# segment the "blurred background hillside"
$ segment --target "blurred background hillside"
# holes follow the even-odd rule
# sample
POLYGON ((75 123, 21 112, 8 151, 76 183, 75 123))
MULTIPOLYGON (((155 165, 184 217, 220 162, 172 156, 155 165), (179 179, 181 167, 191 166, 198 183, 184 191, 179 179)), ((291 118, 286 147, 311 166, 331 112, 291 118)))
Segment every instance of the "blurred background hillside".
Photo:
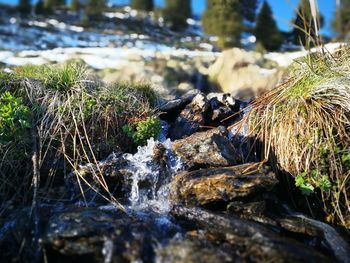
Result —
MULTIPOLYGON (((242 99, 249 99, 274 86, 283 76, 283 69, 295 59, 305 54, 305 48, 311 48, 319 43, 314 42, 317 32, 312 21, 309 1, 301 0, 264 1, 260 0, 233 0, 229 1, 213 0, 164 0, 130 0, 109 1, 103 0, 14 0, 0 2, 0 67, 10 72, 13 67, 29 64, 39 65, 65 62, 74 59, 88 65, 97 77, 107 82, 116 81, 139 81, 151 83, 154 89, 165 99, 173 98, 183 94, 194 88, 205 92, 214 91, 224 91, 242 99)), ((350 16, 350 1, 320 0, 318 18, 324 43, 343 41, 347 41, 350 16)), ((339 45, 334 44, 327 47, 331 49, 339 45)))

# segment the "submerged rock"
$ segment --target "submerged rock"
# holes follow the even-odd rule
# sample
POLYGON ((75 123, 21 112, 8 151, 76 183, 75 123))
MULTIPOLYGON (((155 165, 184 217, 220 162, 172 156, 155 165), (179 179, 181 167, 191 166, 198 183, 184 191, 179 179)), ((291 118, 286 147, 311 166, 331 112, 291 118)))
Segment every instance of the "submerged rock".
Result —
POLYGON ((227 131, 225 127, 220 127, 204 132, 199 132, 192 135, 186 138, 179 140, 175 141, 172 146, 174 152, 188 163, 189 166, 211 166, 209 167, 227 166, 236 164, 235 151, 232 145, 227 137, 227 131))
POLYGON ((171 194, 173 201, 194 205, 203 205, 227 202, 238 198, 247 197, 257 193, 271 190, 278 182, 278 181, 274 173, 266 166, 259 167, 258 164, 246 164, 244 165, 222 168, 205 169, 191 172, 184 172, 176 176, 172 184, 172 192, 171 194))

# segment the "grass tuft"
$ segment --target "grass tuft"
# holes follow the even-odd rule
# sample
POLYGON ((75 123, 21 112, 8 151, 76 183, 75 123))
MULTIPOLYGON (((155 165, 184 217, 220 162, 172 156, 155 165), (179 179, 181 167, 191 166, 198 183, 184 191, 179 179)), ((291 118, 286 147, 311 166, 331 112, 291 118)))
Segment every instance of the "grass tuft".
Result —
MULTIPOLYGON (((0 214, 13 204, 27 203, 33 198, 47 198, 48 189, 57 181, 57 177, 61 177, 58 181, 62 181, 64 175, 73 171, 77 171, 80 165, 88 163, 97 164, 98 160, 105 158, 113 151, 130 150, 130 139, 123 131, 123 126, 128 125, 132 126, 147 120, 156 113, 153 109, 157 102, 157 97, 150 86, 146 84, 116 83, 108 86, 92 78, 85 65, 73 62, 61 65, 41 66, 27 66, 16 68, 12 74, 0 73, 0 201, 0 214)), ((119 203, 114 197, 104 179, 103 172, 99 171, 94 174, 94 180, 100 184, 104 197, 120 207, 119 203)), ((78 184, 88 184, 85 178, 77 173, 78 184)))
POLYGON ((289 73, 290 77, 286 82, 270 92, 252 102, 251 111, 243 122, 249 124, 250 134, 264 143, 264 158, 269 161, 279 170, 291 174, 295 179, 295 185, 306 195, 319 196, 327 218, 348 228, 350 227, 350 202, 349 198, 350 164, 350 61, 348 55, 349 48, 345 47, 333 56, 325 54, 314 54, 292 66, 289 73))

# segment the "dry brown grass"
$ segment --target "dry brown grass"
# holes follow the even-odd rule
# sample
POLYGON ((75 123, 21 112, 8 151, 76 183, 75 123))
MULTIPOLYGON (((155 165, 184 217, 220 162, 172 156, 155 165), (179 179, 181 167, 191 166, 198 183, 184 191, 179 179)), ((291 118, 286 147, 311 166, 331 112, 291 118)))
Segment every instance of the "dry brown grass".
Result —
POLYGON ((264 143, 264 150, 263 155, 266 161, 270 161, 278 170, 287 172, 294 177, 296 186, 300 188, 305 195, 316 194, 322 199, 327 218, 349 228, 350 224, 350 202, 349 198, 350 188, 350 69, 349 48, 346 47, 332 56, 326 53, 320 54, 313 54, 293 66, 290 70, 290 78, 284 83, 256 100, 252 103, 250 112, 242 122, 249 125, 249 136, 253 136, 264 143))

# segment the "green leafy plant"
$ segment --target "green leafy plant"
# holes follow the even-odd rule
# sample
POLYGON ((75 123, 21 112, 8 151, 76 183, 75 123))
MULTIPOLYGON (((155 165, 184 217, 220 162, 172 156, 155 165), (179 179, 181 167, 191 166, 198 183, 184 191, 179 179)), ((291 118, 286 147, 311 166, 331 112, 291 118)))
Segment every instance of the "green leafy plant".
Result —
POLYGON ((314 187, 309 183, 307 178, 307 174, 304 172, 295 177, 295 184, 302 192, 302 194, 307 195, 309 195, 313 193, 314 189, 314 187))
POLYGON ((342 160, 342 162, 347 170, 350 170, 350 152, 349 150, 343 153, 341 158, 342 160))
POLYGON ((323 191, 326 192, 324 191, 329 191, 331 189, 331 185, 332 186, 328 176, 322 176, 318 182, 317 183, 318 187, 323 191))
POLYGON ((22 98, 13 95, 7 91, 0 95, 0 144, 6 144, 13 141, 20 140, 25 132, 25 130, 31 127, 30 114, 29 108, 24 105, 22 98))
POLYGON ((136 125, 134 129, 128 125, 124 125, 123 128, 123 132, 132 139, 135 144, 139 145, 144 145, 146 144, 148 139, 153 138, 151 137, 156 138, 160 135, 161 129, 161 125, 160 120, 156 117, 148 117, 147 119, 143 121, 139 121, 136 125))
POLYGON ((313 193, 316 188, 319 188, 321 191, 326 192, 330 190, 332 185, 330 181, 328 176, 322 175, 324 176, 320 176, 320 173, 315 169, 314 168, 309 176, 307 173, 308 172, 304 172, 295 177, 295 185, 301 190, 303 195, 309 195, 313 193))

